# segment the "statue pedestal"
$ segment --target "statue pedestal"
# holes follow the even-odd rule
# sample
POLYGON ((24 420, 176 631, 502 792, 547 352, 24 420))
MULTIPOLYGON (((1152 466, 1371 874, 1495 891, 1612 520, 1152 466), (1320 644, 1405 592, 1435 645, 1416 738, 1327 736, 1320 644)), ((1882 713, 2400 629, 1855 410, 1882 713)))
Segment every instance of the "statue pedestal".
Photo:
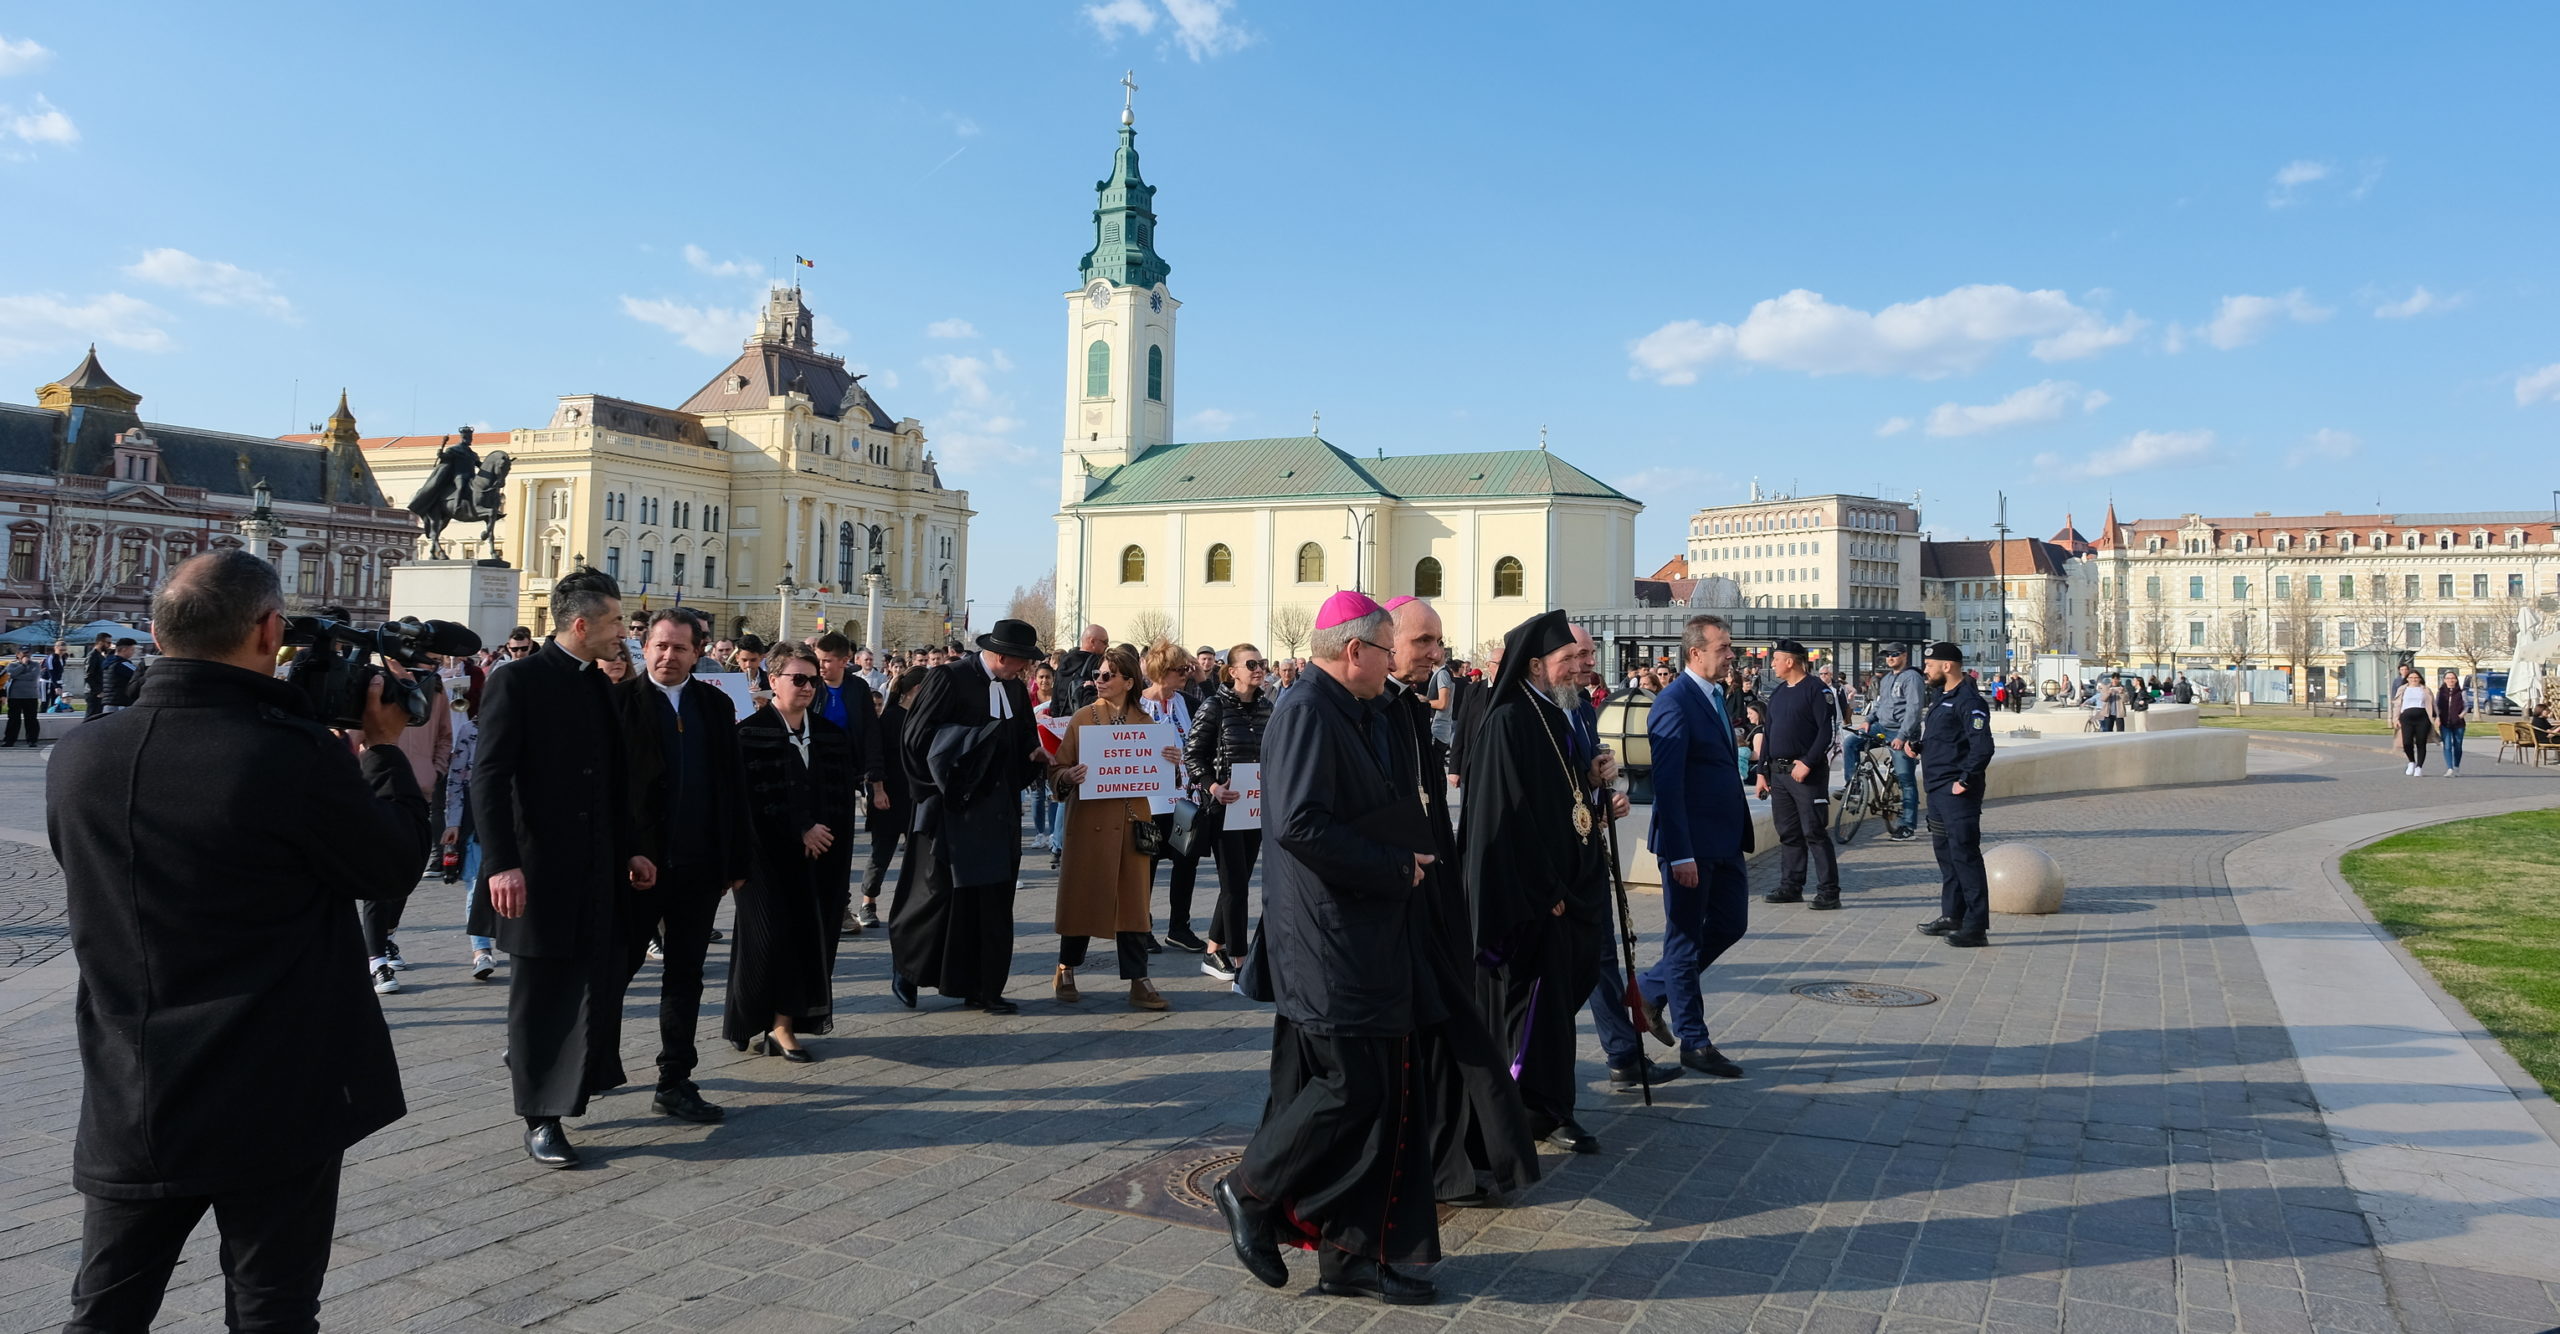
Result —
POLYGON ((518 594, 522 571, 496 560, 425 560, 396 564, 391 573, 390 611, 394 618, 436 619, 468 625, 487 646, 503 643, 514 626, 521 623, 518 594))

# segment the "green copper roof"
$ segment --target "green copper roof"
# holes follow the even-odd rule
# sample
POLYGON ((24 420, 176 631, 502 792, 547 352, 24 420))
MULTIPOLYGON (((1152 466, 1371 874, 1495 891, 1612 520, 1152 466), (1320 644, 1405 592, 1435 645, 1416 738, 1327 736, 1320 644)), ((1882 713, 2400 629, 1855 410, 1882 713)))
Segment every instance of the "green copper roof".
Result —
POLYGON ((1096 242, 1078 265, 1082 282, 1100 278, 1125 286, 1150 288, 1167 277, 1170 265, 1153 250, 1156 217, 1151 207, 1155 189, 1142 180, 1134 138, 1134 129, 1125 116, 1110 178, 1096 183, 1098 202, 1093 214, 1096 242))
POLYGON ((1543 450, 1483 451, 1359 460, 1315 436, 1159 445, 1134 461, 1103 473, 1091 495, 1072 509, 1323 498, 1430 499, 1568 496, 1623 500, 1630 498, 1543 450))

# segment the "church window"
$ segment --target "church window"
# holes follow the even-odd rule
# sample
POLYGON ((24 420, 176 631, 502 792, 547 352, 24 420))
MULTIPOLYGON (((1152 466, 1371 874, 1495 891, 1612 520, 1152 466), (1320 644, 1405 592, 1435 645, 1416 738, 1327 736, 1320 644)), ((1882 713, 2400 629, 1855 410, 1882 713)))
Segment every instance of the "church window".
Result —
POLYGON ((1146 557, 1142 547, 1135 545, 1128 545, 1120 555, 1120 582, 1125 583, 1144 583, 1146 575, 1146 557))
POLYGON ((1090 398, 1106 397, 1109 393, 1110 369, 1110 349, 1105 341, 1096 339, 1087 348, 1085 395, 1090 398))
POLYGON ((1226 544, 1220 543, 1211 545, 1206 554, 1205 569, 1205 582, 1219 584, 1232 582, 1232 553, 1226 544))
POLYGON ((1504 556, 1497 561, 1494 568, 1493 587, 1493 596, 1497 598, 1515 598, 1524 596, 1525 574, 1523 564, 1515 557, 1504 556))
POLYGON ((1309 542, 1301 545, 1296 556, 1296 578, 1299 583, 1321 583, 1325 577, 1325 559, 1323 550, 1317 543, 1309 542))
POLYGON ((1146 396, 1148 400, 1161 402, 1163 398, 1164 360, 1161 345, 1149 345, 1147 361, 1147 385, 1146 396))
POLYGON ((1436 598, 1442 595, 1442 567, 1436 558, 1425 556, 1416 563, 1413 580, 1414 596, 1425 598, 1436 598))

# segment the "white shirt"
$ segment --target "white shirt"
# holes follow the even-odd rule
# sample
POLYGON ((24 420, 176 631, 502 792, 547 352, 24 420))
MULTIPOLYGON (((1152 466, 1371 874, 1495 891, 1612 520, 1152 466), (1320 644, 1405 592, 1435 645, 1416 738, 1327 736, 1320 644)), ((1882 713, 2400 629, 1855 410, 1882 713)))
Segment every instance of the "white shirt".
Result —
POLYGON ((685 683, 670 687, 658 682, 654 676, 648 676, 649 681, 667 700, 679 719, 681 719, 682 704, 681 699, 685 683))
POLYGON ((798 729, 792 730, 786 722, 786 737, 795 749, 805 769, 810 763, 810 728, 809 719, 814 713, 813 709, 810 714, 804 714, 802 723, 798 729))
POLYGON ((2398 692, 2399 706, 2404 711, 2414 709, 2422 711, 2430 710, 2432 703, 2432 695, 2425 687, 2412 685, 2403 685, 2398 692))

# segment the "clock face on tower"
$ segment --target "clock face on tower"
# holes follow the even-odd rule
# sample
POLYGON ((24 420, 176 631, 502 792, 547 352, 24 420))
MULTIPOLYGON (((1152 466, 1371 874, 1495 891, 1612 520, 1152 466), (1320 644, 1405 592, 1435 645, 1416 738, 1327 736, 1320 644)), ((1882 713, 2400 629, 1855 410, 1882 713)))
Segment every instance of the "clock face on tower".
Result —
POLYGON ((1149 300, 1151 311, 1158 313, 1162 312, 1164 299, 1162 292, 1158 290, 1150 293, 1149 300))
POLYGON ((1109 283, 1098 280, 1088 286, 1087 292, 1089 304, 1098 309, 1108 308, 1112 299, 1112 290, 1109 283))

